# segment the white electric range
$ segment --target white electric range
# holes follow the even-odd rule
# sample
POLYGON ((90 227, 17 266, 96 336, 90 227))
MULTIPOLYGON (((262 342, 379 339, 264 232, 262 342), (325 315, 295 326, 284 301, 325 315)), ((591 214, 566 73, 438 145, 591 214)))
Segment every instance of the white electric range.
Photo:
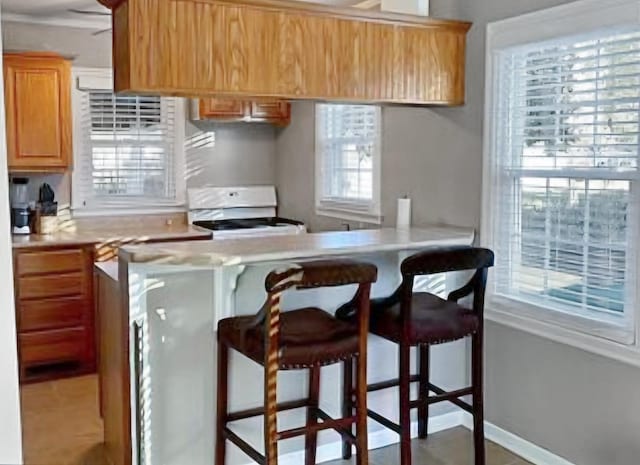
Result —
POLYGON ((290 235, 306 233, 306 226, 300 221, 277 217, 277 198, 274 186, 245 186, 243 187, 209 187, 188 189, 188 219, 190 224, 213 231, 213 239, 263 236, 270 235, 290 235))

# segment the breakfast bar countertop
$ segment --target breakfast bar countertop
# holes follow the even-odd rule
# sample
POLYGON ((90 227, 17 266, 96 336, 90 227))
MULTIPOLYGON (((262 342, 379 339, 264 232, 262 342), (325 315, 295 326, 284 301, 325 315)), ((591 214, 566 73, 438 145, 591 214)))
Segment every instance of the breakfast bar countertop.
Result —
POLYGON ((392 228, 314 233, 253 238, 229 239, 214 241, 177 242, 156 244, 124 246, 120 251, 120 257, 131 263, 149 263, 169 265, 213 266, 229 266, 272 261, 282 261, 316 257, 414 250, 431 246, 462 245, 472 245, 475 236, 474 229, 445 226, 427 226, 404 230, 392 228))
MULTIPOLYGON (((475 239, 474 229, 443 226, 424 226, 404 230, 392 228, 231 238, 214 240, 126 246, 119 249, 120 278, 128 281, 119 283, 122 299, 111 299, 129 306, 114 314, 122 319, 102 340, 109 347, 119 347, 107 341, 121 330, 121 340, 128 340, 130 330, 144 341, 144 351, 139 343, 130 346, 127 360, 141 360, 145 375, 143 380, 138 370, 132 370, 132 380, 145 390, 137 393, 136 403, 153 412, 145 422, 142 443, 155 463, 170 465, 204 465, 216 462, 211 438, 215 436, 215 402, 218 385, 216 370, 218 322, 228 317, 254 315, 265 301, 265 278, 274 268, 299 261, 336 257, 361 259, 378 267, 378 277, 371 289, 372 298, 388 296, 396 289, 400 281, 399 266, 406 256, 427 248, 471 245, 475 239), (198 429, 184 428, 184 424, 198 424, 198 429)), ((228 404, 232 412, 252 408, 263 393, 258 367, 248 359, 238 357, 233 360, 233 380, 229 380, 229 390, 234 393, 228 404)), ((286 292, 281 301, 282 311, 310 306, 331 312, 353 297, 353 286, 340 286, 327 291, 286 292)), ((446 385, 462 385, 466 379, 466 364, 461 361, 460 348, 433 351, 432 373, 446 385)), ((368 348, 372 382, 380 382, 397 376, 396 352, 385 346, 386 342, 372 337, 368 348)), ((307 393, 308 373, 292 370, 279 386, 279 398, 283 403, 299 398, 307 393)), ((327 411, 340 411, 341 383, 327 383, 321 387, 327 411)), ((451 274, 432 280, 420 280, 418 285, 445 291, 459 288, 460 275, 451 274)), ((262 437, 262 422, 248 422, 241 427, 249 443, 259 443, 262 437)), ((387 392, 384 397, 374 397, 370 402, 373 410, 389 412, 389 405, 395 406, 387 392)), ((282 453, 298 458, 304 451, 302 444, 292 441, 283 443, 282 453)), ((287 425, 305 424, 304 412, 292 410, 286 418, 287 425)), ((341 379, 341 364, 323 367, 323 375, 333 379, 341 379)), ((139 425, 135 410, 129 416, 130 429, 123 433, 127 439, 139 425)), ((341 448, 338 437, 322 445, 339 453, 341 448)), ((228 464, 246 463, 246 458, 235 456, 228 464)), ((108 275, 110 270, 102 269, 102 275, 108 275)), ((118 421, 115 427, 120 428, 124 421, 118 421)), ((113 324, 115 319, 107 319, 107 324, 113 324)))

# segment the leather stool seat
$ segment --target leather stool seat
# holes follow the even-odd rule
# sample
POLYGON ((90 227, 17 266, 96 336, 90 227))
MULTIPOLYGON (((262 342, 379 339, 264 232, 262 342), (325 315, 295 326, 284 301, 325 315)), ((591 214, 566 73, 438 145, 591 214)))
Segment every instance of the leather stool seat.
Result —
MULTIPOLYGON (((473 310, 462 307, 454 302, 448 301, 429 293, 413 293, 411 301, 411 308, 408 339, 409 344, 414 345, 427 343, 435 344, 453 341, 476 333, 479 327, 478 315, 473 310)), ((402 334, 402 322, 400 316, 400 302, 385 307, 383 301, 373 300, 370 318, 370 331, 375 334, 391 341, 397 342, 401 340, 402 334)))
MULTIPOLYGON (((296 369, 327 365, 351 358, 358 353, 358 329, 356 325, 335 319, 332 315, 318 308, 311 307, 283 312, 280 315, 280 344, 279 365, 280 369, 296 369)), ((258 363, 263 364, 265 357, 264 329, 261 323, 257 325, 255 315, 229 318, 219 321, 219 340, 258 363)))

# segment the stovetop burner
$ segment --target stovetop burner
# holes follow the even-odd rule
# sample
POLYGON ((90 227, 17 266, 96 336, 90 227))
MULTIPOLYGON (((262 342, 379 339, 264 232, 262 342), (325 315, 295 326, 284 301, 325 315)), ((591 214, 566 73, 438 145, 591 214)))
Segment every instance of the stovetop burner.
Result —
POLYGON ((277 217, 269 217, 267 218, 228 219, 222 220, 202 220, 193 222, 194 225, 214 231, 221 231, 234 230, 251 229, 263 227, 296 226, 300 226, 304 224, 301 222, 289 219, 277 217))

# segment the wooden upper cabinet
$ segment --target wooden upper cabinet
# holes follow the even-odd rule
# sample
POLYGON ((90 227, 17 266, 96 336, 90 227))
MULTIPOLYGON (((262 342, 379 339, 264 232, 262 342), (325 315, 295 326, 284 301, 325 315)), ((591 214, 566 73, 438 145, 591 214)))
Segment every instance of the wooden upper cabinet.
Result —
POLYGON ((252 120, 272 122, 279 125, 285 125, 290 122, 291 112, 291 106, 289 102, 281 101, 261 101, 255 102, 250 102, 250 109, 249 109, 252 120))
POLYGON ((115 87, 120 92, 209 97, 224 95, 230 98, 249 99, 311 100, 429 105, 459 105, 464 103, 466 34, 471 23, 392 13, 280 0, 99 0, 113 9, 115 87))
POLYGON ((252 122, 269 123, 281 126, 289 125, 291 113, 291 106, 289 102, 278 100, 266 100, 254 101, 238 99, 220 98, 193 99, 191 117, 195 120, 204 120, 234 122, 252 122))
POLYGON ((235 120, 244 118, 246 105, 243 100, 225 99, 207 98, 199 100, 199 117, 202 119, 230 119, 235 120))
POLYGON ((27 171, 56 172, 63 171, 69 167, 72 149, 71 130, 70 65, 69 61, 55 54, 37 53, 25 53, 21 54, 4 54, 5 103, 8 158, 9 169, 15 171, 27 171))

